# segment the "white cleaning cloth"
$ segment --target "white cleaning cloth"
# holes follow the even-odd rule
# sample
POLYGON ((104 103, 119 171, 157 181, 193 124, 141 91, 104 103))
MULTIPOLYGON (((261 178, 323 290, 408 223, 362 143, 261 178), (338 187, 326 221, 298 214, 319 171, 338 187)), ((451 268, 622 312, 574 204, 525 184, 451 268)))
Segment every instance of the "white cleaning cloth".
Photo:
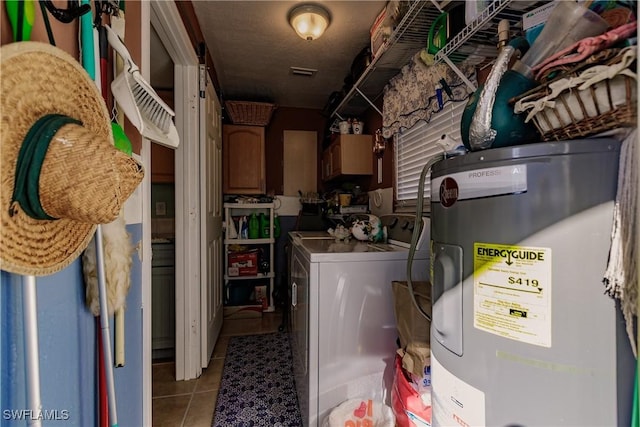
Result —
POLYGON ((633 349, 634 354, 637 359, 637 347, 633 319, 637 314, 638 282, 638 274, 636 238, 638 231, 635 215, 637 211, 638 191, 637 187, 639 162, 638 157, 640 153, 637 148, 638 142, 637 127, 623 141, 620 155, 617 192, 614 208, 614 214, 611 245, 608 264, 603 281, 606 287, 606 293, 620 301, 626 324, 627 333, 633 349))

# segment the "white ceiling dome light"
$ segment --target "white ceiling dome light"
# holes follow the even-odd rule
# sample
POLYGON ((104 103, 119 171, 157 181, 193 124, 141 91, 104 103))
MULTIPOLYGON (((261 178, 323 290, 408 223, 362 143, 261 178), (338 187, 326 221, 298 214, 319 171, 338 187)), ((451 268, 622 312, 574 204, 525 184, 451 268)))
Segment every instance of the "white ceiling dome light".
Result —
POLYGON ((314 40, 318 38, 324 33, 330 22, 330 16, 327 10, 320 6, 313 4, 305 4, 293 8, 289 13, 289 22, 298 35, 305 40, 314 40))

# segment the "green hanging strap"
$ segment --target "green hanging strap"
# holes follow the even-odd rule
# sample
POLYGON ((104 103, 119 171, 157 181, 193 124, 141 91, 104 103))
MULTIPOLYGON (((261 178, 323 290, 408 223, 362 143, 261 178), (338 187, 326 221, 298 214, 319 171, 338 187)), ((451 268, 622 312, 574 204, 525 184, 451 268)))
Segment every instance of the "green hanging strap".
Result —
POLYGON ((9 213, 11 217, 17 213, 17 204, 31 218, 43 220, 55 220, 56 218, 49 216, 44 210, 40 202, 39 193, 39 179, 43 163, 51 141, 60 128, 67 124, 73 124, 82 125, 80 121, 58 114, 50 114, 42 117, 35 122, 29 130, 20 148, 16 164, 14 187, 9 213))

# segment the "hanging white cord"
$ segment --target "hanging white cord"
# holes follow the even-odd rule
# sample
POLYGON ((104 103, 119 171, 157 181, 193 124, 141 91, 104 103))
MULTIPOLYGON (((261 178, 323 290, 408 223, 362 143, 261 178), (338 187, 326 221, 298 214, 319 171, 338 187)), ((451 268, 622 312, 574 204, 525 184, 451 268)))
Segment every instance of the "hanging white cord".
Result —
POLYGON ((424 188, 424 184, 426 177, 433 165, 444 158, 444 154, 439 154, 432 157, 423 168, 420 176, 418 188, 415 226, 413 231, 411 243, 408 256, 406 276, 407 276, 408 290, 412 300, 421 315, 431 322, 431 316, 423 310, 415 299, 414 290, 412 282, 412 266, 416 248, 422 229, 423 221, 422 216, 423 210, 424 188))
POLYGON ((113 373, 113 364, 111 350, 111 341, 109 323, 109 318, 107 306, 106 279, 104 264, 104 256, 102 232, 102 226, 98 224, 95 236, 96 252, 96 263, 99 291, 100 313, 100 319, 102 335, 104 365, 107 385, 109 413, 109 421, 112 426, 118 426, 117 416, 115 392, 113 373))
POLYGON ((27 407, 31 412, 31 416, 28 420, 28 425, 37 427, 42 426, 40 416, 42 408, 40 386, 38 335, 37 308, 36 278, 32 275, 27 276, 23 276, 23 302, 23 313, 25 348, 26 358, 25 363, 26 367, 27 395, 27 407))

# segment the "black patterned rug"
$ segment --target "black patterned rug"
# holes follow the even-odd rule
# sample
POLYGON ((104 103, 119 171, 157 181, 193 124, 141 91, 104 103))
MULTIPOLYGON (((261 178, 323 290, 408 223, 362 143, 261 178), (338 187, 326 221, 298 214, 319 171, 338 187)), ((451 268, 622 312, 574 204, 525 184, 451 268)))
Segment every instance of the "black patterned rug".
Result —
POLYGON ((230 339, 224 364, 223 373, 212 424, 213 427, 278 426, 286 427, 302 426, 294 382, 290 345, 287 333, 275 333, 270 334, 243 336, 235 336, 230 339))

